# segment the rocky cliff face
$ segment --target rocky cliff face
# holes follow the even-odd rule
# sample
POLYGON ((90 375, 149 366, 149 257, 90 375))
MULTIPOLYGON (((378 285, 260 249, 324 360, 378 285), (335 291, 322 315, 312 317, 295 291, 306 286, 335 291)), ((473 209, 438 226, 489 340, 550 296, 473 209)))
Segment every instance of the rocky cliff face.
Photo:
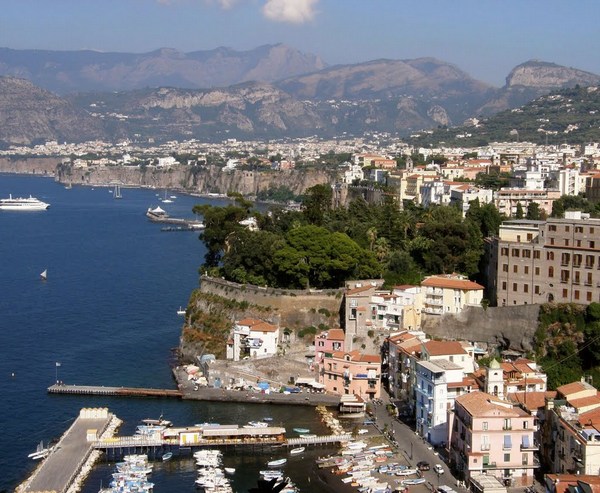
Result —
POLYGON ((553 90, 578 86, 592 86, 600 84, 600 76, 580 70, 551 63, 536 61, 529 61, 515 67, 507 77, 505 86, 499 90, 497 94, 478 110, 479 114, 488 115, 500 111, 521 106, 532 100, 553 90))
POLYGON ((53 140, 77 142, 106 137, 102 124, 90 116, 84 111, 74 106, 67 101, 35 86, 29 81, 12 77, 0 77, 0 142, 29 145, 53 140))
POLYGON ((234 170, 230 172, 223 172, 220 168, 212 166, 204 167, 177 166, 164 169, 153 167, 142 168, 119 166, 101 166, 77 169, 69 165, 59 165, 56 171, 58 180, 65 183, 89 185, 102 185, 117 183, 133 186, 178 189, 191 193, 219 193, 238 192, 246 196, 254 196, 260 191, 283 186, 290 188, 296 194, 301 194, 307 189, 317 184, 334 183, 336 179, 335 174, 317 170, 301 171, 292 170, 277 172, 269 172, 234 170))

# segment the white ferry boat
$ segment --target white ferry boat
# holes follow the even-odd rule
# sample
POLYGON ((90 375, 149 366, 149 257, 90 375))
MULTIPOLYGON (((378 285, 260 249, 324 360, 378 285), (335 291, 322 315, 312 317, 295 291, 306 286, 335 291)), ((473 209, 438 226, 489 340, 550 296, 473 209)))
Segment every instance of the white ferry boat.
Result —
POLYGON ((17 211, 34 211, 45 210, 51 205, 41 201, 31 196, 28 198, 13 198, 11 193, 8 198, 0 199, 0 210, 17 211))

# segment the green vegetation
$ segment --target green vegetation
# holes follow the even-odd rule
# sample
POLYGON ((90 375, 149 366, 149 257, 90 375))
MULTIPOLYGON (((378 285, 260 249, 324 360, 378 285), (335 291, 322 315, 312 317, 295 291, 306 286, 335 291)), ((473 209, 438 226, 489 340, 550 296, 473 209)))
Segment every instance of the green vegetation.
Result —
POLYGON ((237 196, 235 205, 217 207, 205 205, 195 207, 194 212, 203 214, 206 227, 200 237, 207 247, 203 271, 232 281, 287 289, 322 288, 340 288, 347 279, 384 278, 387 286, 419 283, 424 275, 456 272, 472 276, 482 271, 480 264, 483 256, 483 238, 497 233, 502 217, 492 205, 481 205, 475 200, 465 219, 457 207, 435 206, 425 210, 409 202, 402 211, 392 195, 386 195, 382 204, 370 205, 362 197, 350 203, 348 207, 332 207, 332 191, 329 185, 318 185, 307 190, 303 198, 301 213, 274 208, 265 214, 252 210, 250 203, 237 196), (238 223, 251 216, 256 218, 259 229, 253 232, 238 223))
POLYGON ((442 141, 447 146, 485 146, 492 142, 520 140, 541 144, 562 144, 566 138, 570 144, 578 144, 600 140, 600 90, 578 86, 574 88, 560 90, 534 100, 519 109, 503 111, 489 118, 483 118, 477 127, 471 126, 438 129, 413 140, 411 144, 418 146, 439 145, 442 141))
POLYGON ((536 359, 548 376, 548 389, 555 389, 560 386, 580 379, 583 374, 592 376, 597 386, 600 382, 600 303, 592 303, 588 306, 573 304, 552 304, 541 305, 539 319, 539 325, 535 335, 535 343, 536 359))
POLYGON ((259 191, 256 196, 257 200, 262 201, 272 201, 276 202, 285 203, 289 201, 297 201, 298 197, 287 187, 284 185, 273 187, 259 191))

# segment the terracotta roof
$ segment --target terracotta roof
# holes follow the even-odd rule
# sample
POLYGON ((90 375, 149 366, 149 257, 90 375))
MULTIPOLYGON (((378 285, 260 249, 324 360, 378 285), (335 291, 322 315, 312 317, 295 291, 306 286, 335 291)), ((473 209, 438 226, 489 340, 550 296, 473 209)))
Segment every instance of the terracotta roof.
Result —
POLYGON ((416 336, 407 332, 401 332, 403 333, 395 334, 389 337, 389 341, 393 343, 399 343, 414 339, 416 339, 416 336))
POLYGON ((405 290, 413 288, 418 287, 418 285, 413 285, 406 284, 402 285, 397 285, 393 287, 393 289, 400 290, 405 290))
POLYGON ((494 412, 498 411, 501 413, 495 416, 500 417, 505 416, 509 417, 518 416, 529 416, 526 412, 519 408, 515 407, 506 407, 506 401, 503 401, 489 394, 482 392, 472 392, 457 397, 456 402, 463 406, 473 417, 483 417, 490 416, 494 412))
POLYGON ((579 409, 592 406, 595 408, 600 408, 600 398, 597 394, 596 396, 586 397, 581 398, 577 399, 571 399, 568 401, 570 406, 574 407, 575 409, 579 409))
POLYGON ((433 340, 422 344, 430 356, 439 356, 448 355, 463 354, 467 354, 467 353, 459 341, 434 341, 433 340))
POLYGON ((330 329, 328 332, 327 339, 330 340, 343 340, 345 339, 345 335, 343 330, 341 329, 330 329))
POLYGON ((578 422, 584 427, 593 427, 596 429, 600 429, 600 408, 597 408, 578 414, 578 422))
POLYGON ((460 279, 444 277, 440 276, 432 276, 422 281, 421 285, 424 286, 438 287, 451 289, 472 290, 482 290, 485 288, 483 286, 475 282, 464 279, 465 280, 460 279))
POLYGON ((251 331, 264 332, 274 332, 278 331, 278 327, 274 325, 270 324, 266 322, 261 322, 261 323, 253 325, 250 329, 251 331))
MULTIPOLYGON (((564 493, 572 487, 582 484, 588 485, 590 490, 595 493, 598 492, 600 485, 600 477, 596 475, 582 475, 560 474, 547 474, 546 477, 553 486, 551 493, 564 493)), ((582 487, 578 487, 576 491, 584 491, 582 487)))
POLYGON ((361 354, 358 350, 354 350, 349 352, 340 351, 336 351, 331 353, 333 358, 337 359, 341 359, 345 360, 346 356, 350 356, 350 361, 358 362, 373 363, 381 363, 381 357, 378 355, 361 354))
POLYGON ((352 295, 361 293, 374 289, 374 287, 370 285, 366 285, 366 286, 357 287, 355 288, 349 289, 346 291, 346 295, 352 295))
POLYGON ((403 352, 412 353, 412 352, 419 353, 420 353, 422 348, 422 344, 420 340, 417 338, 416 338, 405 341, 398 346, 403 352))
POLYGON ((583 391, 587 390, 587 387, 581 382, 573 382, 568 384, 563 385, 557 388, 557 391, 564 396, 567 397, 572 394, 583 391))
POLYGON ((361 354, 358 360, 358 361, 370 363, 381 363, 381 356, 379 355, 365 354, 361 354))
POLYGON ((538 391, 532 392, 519 392, 507 394, 507 399, 516 404, 523 404, 525 408, 531 411, 545 407, 545 399, 550 398, 555 399, 557 392, 555 391, 548 391, 544 392, 538 391))
POLYGON ((476 380, 470 377, 463 377, 463 379, 459 382, 453 382, 447 383, 447 388, 459 388, 463 387, 472 386, 472 387, 476 386, 476 380))

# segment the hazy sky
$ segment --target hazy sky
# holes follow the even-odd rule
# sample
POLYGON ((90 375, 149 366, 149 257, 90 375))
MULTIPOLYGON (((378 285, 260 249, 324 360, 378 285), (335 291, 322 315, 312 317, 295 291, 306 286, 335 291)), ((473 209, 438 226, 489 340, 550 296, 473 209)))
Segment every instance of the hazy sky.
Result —
POLYGON ((93 49, 102 51, 145 52, 167 46, 184 52, 212 49, 222 45, 243 51, 265 44, 284 43, 305 52, 317 54, 328 64, 355 63, 381 58, 398 59, 433 57, 453 63, 477 79, 500 86, 513 67, 532 58, 552 62, 600 74, 600 0, 259 0, 0 0, 0 46, 8 48, 66 50, 93 49))

